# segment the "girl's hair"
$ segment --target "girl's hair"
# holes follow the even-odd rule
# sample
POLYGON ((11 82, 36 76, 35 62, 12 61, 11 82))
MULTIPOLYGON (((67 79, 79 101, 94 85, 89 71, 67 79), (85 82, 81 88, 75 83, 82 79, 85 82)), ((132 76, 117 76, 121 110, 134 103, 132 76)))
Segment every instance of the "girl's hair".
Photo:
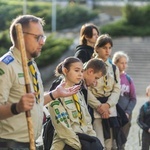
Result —
POLYGON ((81 29, 80 30, 80 44, 84 45, 88 45, 87 44, 86 36, 88 38, 92 38, 93 34, 93 30, 94 28, 97 32, 99 36, 99 30, 98 29, 94 24, 90 23, 88 24, 86 24, 82 25, 81 29))
POLYGON ((129 59, 128 55, 124 52, 122 51, 117 51, 119 52, 115 52, 112 59, 112 62, 115 64, 118 62, 121 57, 125 57, 128 63, 129 59))
POLYGON ((106 73, 106 66, 102 59, 97 58, 93 58, 91 59, 87 62, 84 64, 84 68, 82 69, 86 70, 90 68, 92 68, 94 71, 94 73, 97 73, 101 71, 104 76, 106 73))
POLYGON ((107 43, 111 43, 110 44, 112 48, 113 46, 112 38, 107 34, 101 34, 103 35, 99 36, 95 44, 94 49, 98 49, 97 48, 105 46, 107 43))
POLYGON ((67 70, 69 70, 72 63, 81 62, 82 64, 82 62, 79 58, 73 57, 67 57, 64 61, 59 64, 58 65, 55 70, 55 76, 58 76, 63 75, 63 71, 62 70, 64 66, 67 70))
POLYGON ((107 43, 111 43, 110 44, 112 48, 113 46, 112 38, 107 34, 102 34, 102 35, 98 37, 94 47, 94 52, 92 57, 96 57, 97 55, 97 54, 96 50, 101 47, 105 46, 107 43))

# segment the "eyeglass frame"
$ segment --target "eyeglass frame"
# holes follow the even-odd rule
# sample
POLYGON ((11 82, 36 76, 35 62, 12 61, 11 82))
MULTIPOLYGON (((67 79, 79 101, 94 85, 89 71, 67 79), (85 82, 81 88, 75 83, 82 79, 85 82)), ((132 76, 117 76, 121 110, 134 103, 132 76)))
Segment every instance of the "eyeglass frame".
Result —
POLYGON ((44 35, 39 35, 28 32, 23 32, 23 33, 31 35, 36 36, 37 41, 38 43, 41 39, 45 42, 47 37, 44 35))

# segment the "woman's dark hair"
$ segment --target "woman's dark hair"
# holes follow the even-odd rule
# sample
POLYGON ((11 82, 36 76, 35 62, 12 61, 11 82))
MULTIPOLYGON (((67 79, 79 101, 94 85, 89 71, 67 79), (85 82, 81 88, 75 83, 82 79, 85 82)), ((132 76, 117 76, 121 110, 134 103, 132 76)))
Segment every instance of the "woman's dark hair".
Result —
POLYGON ((97 27, 93 24, 89 23, 91 24, 86 24, 82 25, 81 29, 80 30, 80 44, 83 45, 87 45, 87 43, 86 36, 88 38, 92 38, 93 34, 93 30, 94 28, 97 32, 99 36, 99 31, 97 27))

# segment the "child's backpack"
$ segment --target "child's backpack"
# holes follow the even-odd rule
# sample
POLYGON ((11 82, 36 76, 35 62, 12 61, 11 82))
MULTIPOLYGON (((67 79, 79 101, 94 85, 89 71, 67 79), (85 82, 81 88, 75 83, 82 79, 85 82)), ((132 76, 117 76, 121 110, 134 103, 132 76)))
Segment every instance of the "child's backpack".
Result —
MULTIPOLYGON (((42 134, 43 142, 44 150, 50 150, 53 140, 54 133, 54 129, 50 116, 46 119, 46 121, 43 126, 43 136, 42 134)), ((51 91, 57 87, 60 83, 62 79, 61 78, 57 78, 59 79, 54 80, 50 88, 50 92, 51 91)))
POLYGON ((43 144, 44 150, 50 150, 52 144, 54 133, 54 128, 52 124, 51 118, 49 116, 43 126, 43 135, 42 136, 43 140, 43 144))

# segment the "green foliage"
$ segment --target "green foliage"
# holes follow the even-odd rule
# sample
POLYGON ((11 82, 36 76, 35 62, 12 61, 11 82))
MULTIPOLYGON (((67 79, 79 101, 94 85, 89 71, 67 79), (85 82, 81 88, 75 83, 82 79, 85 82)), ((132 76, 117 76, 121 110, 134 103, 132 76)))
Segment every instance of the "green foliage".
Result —
POLYGON ((10 38, 9 40, 9 35, 8 31, 2 31, 4 32, 0 32, 0 46, 1 44, 0 49, 0 56, 1 56, 8 51, 11 45, 10 38))
POLYGON ((111 35, 112 36, 149 36, 150 34, 150 27, 149 29, 150 23, 150 5, 148 5, 140 7, 135 6, 131 5, 126 5, 123 9, 123 19, 120 20, 114 23, 108 24, 104 26, 100 29, 102 33, 107 33, 111 35))
POLYGON ((144 29, 144 31, 142 27, 138 26, 136 26, 128 24, 127 23, 125 20, 120 20, 120 21, 110 24, 106 25, 100 29, 102 34, 105 33, 107 33, 114 37, 127 36, 149 36, 150 34, 150 30, 149 26, 145 26, 144 29))
POLYGON ((58 59, 59 59, 62 54, 67 50, 68 50, 70 45, 72 44, 73 40, 71 39, 57 38, 53 35, 50 35, 47 39, 46 44, 44 46, 40 57, 37 58, 36 61, 39 67, 44 67, 54 62, 58 59))
MULTIPOLYGON (((11 42, 10 42, 8 30, 12 20, 18 16, 23 14, 23 1, 17 0, 5 1, 7 0, 1 0, 0 3, 0 32, 1 30, 0 37, 0 46, 1 44, 0 51, 0 56, 1 56, 8 51, 9 47, 11 46, 11 42)), ((69 5, 65 7, 60 7, 62 6, 57 5, 57 20, 56 24, 57 26, 57 30, 74 27, 75 26, 84 22, 86 22, 96 17, 98 13, 94 12, 95 11, 90 11, 86 8, 82 6, 76 5, 69 5)), ((40 57, 36 59, 37 62, 39 67, 42 67, 47 65, 53 62, 61 56, 69 47, 72 43, 72 39, 67 39, 63 38, 63 39, 58 38, 51 34, 48 38, 44 47, 42 53, 40 57)), ((28 1, 27 6, 27 14, 35 15, 44 19, 46 24, 45 23, 44 30, 49 33, 51 30, 52 11, 52 7, 50 2, 40 2, 36 1, 36 5, 35 6, 35 1, 28 1)))
MULTIPOLYGON (((74 27, 75 26, 78 24, 88 21, 96 17, 97 17, 98 13, 93 11, 89 11, 86 7, 78 5, 68 5, 64 7, 62 7, 59 5, 57 5, 56 14, 57 20, 56 24, 57 26, 57 30, 74 27)), ((1 22, 0 23, 0 30, 4 30, 8 29, 12 19, 16 18, 17 16, 22 14, 23 12, 23 4, 25 3, 18 1, 4 1, 0 2, 0 18, 1 22)), ((47 31, 51 31, 52 10, 52 7, 50 2, 36 2, 36 4, 35 6, 35 2, 30 2, 30 0, 27 4, 27 14, 35 15, 39 17, 44 18, 46 24, 44 29, 47 31)))
POLYGON ((127 20, 128 24, 135 25, 139 26, 143 24, 143 19, 144 21, 143 16, 143 11, 141 11, 141 9, 139 7, 128 4, 129 5, 126 5, 123 9, 123 15, 126 20, 127 20))
POLYGON ((67 27, 68 28, 74 27, 78 24, 81 23, 86 22, 91 19, 93 19, 98 16, 96 15, 99 13, 88 11, 88 9, 82 6, 76 5, 69 5, 63 9, 59 7, 57 10, 57 28, 58 30, 63 29, 67 27))

